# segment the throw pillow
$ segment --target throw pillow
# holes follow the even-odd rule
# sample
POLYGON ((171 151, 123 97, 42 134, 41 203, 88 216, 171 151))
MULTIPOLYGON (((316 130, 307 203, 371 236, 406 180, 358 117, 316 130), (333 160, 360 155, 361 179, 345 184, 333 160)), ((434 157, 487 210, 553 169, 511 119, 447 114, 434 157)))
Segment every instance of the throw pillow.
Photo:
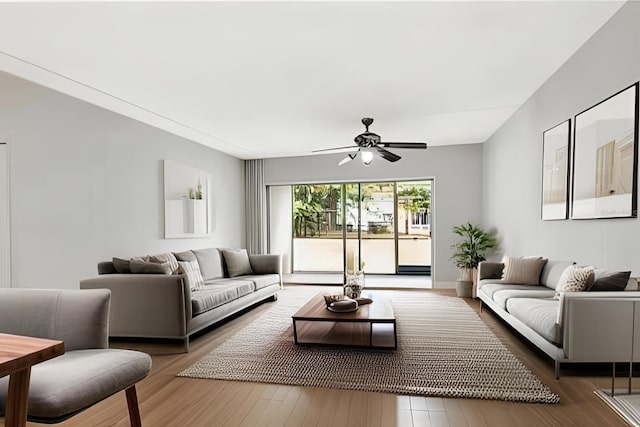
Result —
POLYGON ((565 269, 559 280, 556 291, 561 292, 579 292, 583 291, 592 285, 594 278, 594 268, 591 266, 583 266, 571 265, 565 269))
POLYGON ((631 273, 631 271, 609 271, 602 269, 596 269, 594 273, 594 281, 592 285, 585 290, 590 291, 624 291, 627 286, 631 273))
POLYGON ((173 254, 168 252, 169 253, 165 253, 157 255, 149 256, 149 261, 156 263, 167 263, 170 265, 172 274, 176 274, 179 267, 178 261, 173 254))
POLYGON ((131 273, 130 265, 130 261, 129 259, 125 259, 114 257, 112 260, 114 267, 117 272, 118 273, 123 274, 127 274, 131 273))
POLYGON ((196 257, 195 256, 192 251, 188 250, 187 251, 181 252, 175 252, 172 254, 176 257, 177 261, 197 261, 196 257))
POLYGON ((502 281, 510 284, 533 285, 539 285, 541 272, 547 260, 547 259, 540 257, 531 257, 513 258, 505 256, 502 261, 505 266, 503 270, 502 281))
POLYGON ((159 263, 148 261, 148 259, 140 258, 133 258, 130 263, 131 273, 138 274, 173 274, 169 263, 159 263))
POLYGON ((191 291, 196 291, 205 288, 204 284, 204 280, 201 273, 197 261, 178 261, 179 266, 178 273, 181 274, 185 274, 191 291))
POLYGON ((224 277, 224 270, 222 256, 217 248, 208 248, 206 249, 192 250, 198 262, 202 275, 205 280, 219 279, 224 277))
POLYGON ((251 267, 247 251, 244 249, 239 250, 235 249, 222 249, 223 254, 227 268, 230 277, 234 277, 244 275, 249 275, 254 273, 251 267))

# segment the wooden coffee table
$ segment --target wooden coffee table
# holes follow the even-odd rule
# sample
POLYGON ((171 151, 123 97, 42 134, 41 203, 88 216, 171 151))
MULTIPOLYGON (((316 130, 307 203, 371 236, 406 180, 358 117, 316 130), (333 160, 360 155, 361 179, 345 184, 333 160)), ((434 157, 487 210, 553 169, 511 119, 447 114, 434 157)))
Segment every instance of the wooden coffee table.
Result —
POLYGON ((318 294, 313 297, 292 316, 295 344, 317 344, 340 345, 393 349, 397 349, 396 319, 390 301, 380 296, 372 295, 373 303, 360 306, 357 311, 348 313, 337 313, 329 311, 326 307, 323 294, 318 294))

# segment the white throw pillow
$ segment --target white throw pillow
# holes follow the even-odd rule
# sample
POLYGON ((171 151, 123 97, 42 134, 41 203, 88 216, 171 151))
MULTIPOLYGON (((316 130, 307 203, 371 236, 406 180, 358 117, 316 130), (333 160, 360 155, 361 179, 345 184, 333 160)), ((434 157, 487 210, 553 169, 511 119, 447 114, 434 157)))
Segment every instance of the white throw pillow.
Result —
POLYGON ((559 280, 556 290, 558 292, 581 292, 588 288, 593 284, 594 278, 594 267, 590 266, 579 266, 573 265, 566 268, 563 272, 559 280))
POLYGON ((191 291, 196 291, 205 288, 203 278, 197 261, 178 261, 179 267, 178 274, 184 274, 187 276, 187 280, 190 287, 191 291))
POLYGON ((504 266, 502 278, 503 282, 512 284, 533 285, 539 285, 541 272, 547 260, 546 258, 538 257, 532 257, 512 258, 505 255, 502 260, 504 266))

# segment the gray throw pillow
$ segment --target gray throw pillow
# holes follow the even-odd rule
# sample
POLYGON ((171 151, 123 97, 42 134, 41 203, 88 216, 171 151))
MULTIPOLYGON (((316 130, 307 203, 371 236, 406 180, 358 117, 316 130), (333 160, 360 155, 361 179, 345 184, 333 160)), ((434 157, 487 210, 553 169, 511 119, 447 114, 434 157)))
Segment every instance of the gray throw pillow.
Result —
POLYGON ((595 269, 595 279, 592 286, 587 289, 587 291, 624 291, 627 285, 630 277, 631 271, 609 271, 602 269, 595 269))
POLYGON ((125 259, 114 257, 112 260, 113 265, 117 273, 123 274, 127 274, 131 273, 130 265, 130 261, 129 259, 125 259))
POLYGON ((244 275, 250 275, 254 273, 251 267, 246 249, 236 250, 238 249, 222 249, 223 254, 229 275, 229 277, 234 277, 244 275))
POLYGON ((149 261, 142 258, 133 258, 130 263, 131 269, 131 273, 138 274, 165 274, 169 275, 173 273, 169 263, 158 263, 149 261))
POLYGON ((224 273, 223 264, 220 253, 217 248, 209 248, 205 249, 191 250, 197 259, 202 275, 205 281, 224 277, 224 273))
POLYGON ((173 252, 173 255, 176 257, 177 261, 185 261, 183 262, 190 261, 197 261, 197 259, 191 250, 186 250, 188 251, 180 252, 173 252))

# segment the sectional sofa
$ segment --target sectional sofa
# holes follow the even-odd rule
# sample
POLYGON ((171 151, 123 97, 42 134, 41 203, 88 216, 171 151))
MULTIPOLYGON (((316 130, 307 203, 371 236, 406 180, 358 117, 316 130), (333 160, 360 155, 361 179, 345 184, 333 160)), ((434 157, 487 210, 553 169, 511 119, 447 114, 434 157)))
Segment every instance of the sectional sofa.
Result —
POLYGON ((189 340, 192 335, 238 312, 265 300, 275 300, 281 285, 281 255, 247 255, 246 251, 221 248, 208 248, 127 259, 116 258, 98 264, 98 276, 80 281, 80 289, 94 289, 105 288, 111 291, 110 337, 181 339, 184 343, 185 352, 189 350, 189 340))
POLYGON ((488 307, 514 329, 554 360, 556 378, 560 377, 560 364, 565 363, 594 362, 621 362, 640 361, 640 297, 635 280, 629 280, 629 272, 612 272, 596 269, 584 291, 569 292, 558 288, 565 279, 569 267, 574 265, 573 261, 543 260, 543 266, 535 283, 525 283, 521 280, 505 280, 505 263, 483 261, 479 266, 477 295, 481 302, 481 313, 483 305, 488 307))

